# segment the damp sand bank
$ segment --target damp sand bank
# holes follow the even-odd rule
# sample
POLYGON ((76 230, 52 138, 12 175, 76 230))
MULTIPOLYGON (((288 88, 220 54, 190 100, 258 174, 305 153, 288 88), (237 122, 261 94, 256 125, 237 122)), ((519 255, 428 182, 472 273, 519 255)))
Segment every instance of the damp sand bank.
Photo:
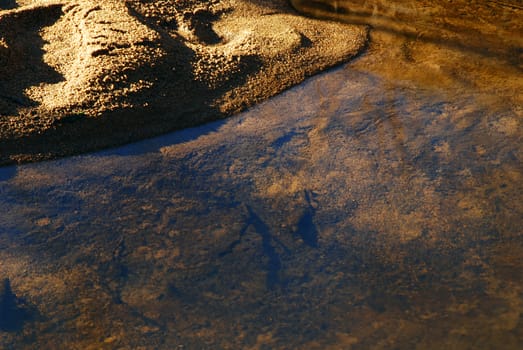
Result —
POLYGON ((247 0, 228 0, 210 1, 196 0, 151 2, 138 0, 80 1, 41 1, 8 1, 0 10, 0 164, 26 162, 79 153, 116 145, 230 116, 301 82, 307 77, 345 61, 354 56, 363 48, 367 39, 367 27, 322 21, 302 17, 284 0, 255 1, 247 0))

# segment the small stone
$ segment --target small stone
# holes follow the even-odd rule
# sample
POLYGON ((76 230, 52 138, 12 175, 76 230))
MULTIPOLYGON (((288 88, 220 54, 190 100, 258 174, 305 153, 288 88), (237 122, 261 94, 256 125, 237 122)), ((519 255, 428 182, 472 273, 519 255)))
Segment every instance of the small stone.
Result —
POLYGON ((117 337, 113 336, 111 336, 109 337, 105 339, 104 338, 104 343, 109 344, 114 343, 117 339, 117 337))

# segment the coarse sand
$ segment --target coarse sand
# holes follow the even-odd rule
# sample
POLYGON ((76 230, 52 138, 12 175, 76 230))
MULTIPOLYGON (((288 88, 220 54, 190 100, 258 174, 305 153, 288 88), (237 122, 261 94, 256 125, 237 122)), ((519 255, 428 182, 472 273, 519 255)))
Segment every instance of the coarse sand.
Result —
POLYGON ((19 163, 55 158, 122 144, 232 115, 299 83, 309 76, 346 61, 358 54, 367 45, 368 27, 316 20, 300 16, 286 0, 107 0, 103 1, 83 0, 19 0, 0 3, 0 164, 19 163))

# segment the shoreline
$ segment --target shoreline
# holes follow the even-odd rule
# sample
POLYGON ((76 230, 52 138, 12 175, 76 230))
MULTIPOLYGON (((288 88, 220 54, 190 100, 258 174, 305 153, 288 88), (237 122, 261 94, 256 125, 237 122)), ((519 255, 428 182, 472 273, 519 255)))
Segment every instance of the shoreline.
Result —
POLYGON ((308 77, 348 61, 365 49, 368 38, 368 27, 318 20, 301 16, 284 0, 255 2, 244 0, 164 2, 152 5, 141 1, 110 0, 101 5, 93 1, 43 1, 30 2, 18 1, 19 7, 0 10, 0 77, 0 165, 47 160, 121 145, 234 115, 302 82, 308 77))

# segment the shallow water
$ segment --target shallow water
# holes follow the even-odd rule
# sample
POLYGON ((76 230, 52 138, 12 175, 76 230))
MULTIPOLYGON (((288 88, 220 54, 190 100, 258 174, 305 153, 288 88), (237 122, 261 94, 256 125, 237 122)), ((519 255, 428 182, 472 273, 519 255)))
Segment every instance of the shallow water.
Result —
POLYGON ((520 63, 509 63, 503 50, 490 54, 411 38, 375 27, 368 51, 354 62, 315 78, 237 117, 117 149, 50 162, 0 169, 0 277, 9 278, 11 293, 2 293, 1 348, 55 349, 59 348, 264 349, 396 349, 520 349, 523 343, 523 159, 520 63))

